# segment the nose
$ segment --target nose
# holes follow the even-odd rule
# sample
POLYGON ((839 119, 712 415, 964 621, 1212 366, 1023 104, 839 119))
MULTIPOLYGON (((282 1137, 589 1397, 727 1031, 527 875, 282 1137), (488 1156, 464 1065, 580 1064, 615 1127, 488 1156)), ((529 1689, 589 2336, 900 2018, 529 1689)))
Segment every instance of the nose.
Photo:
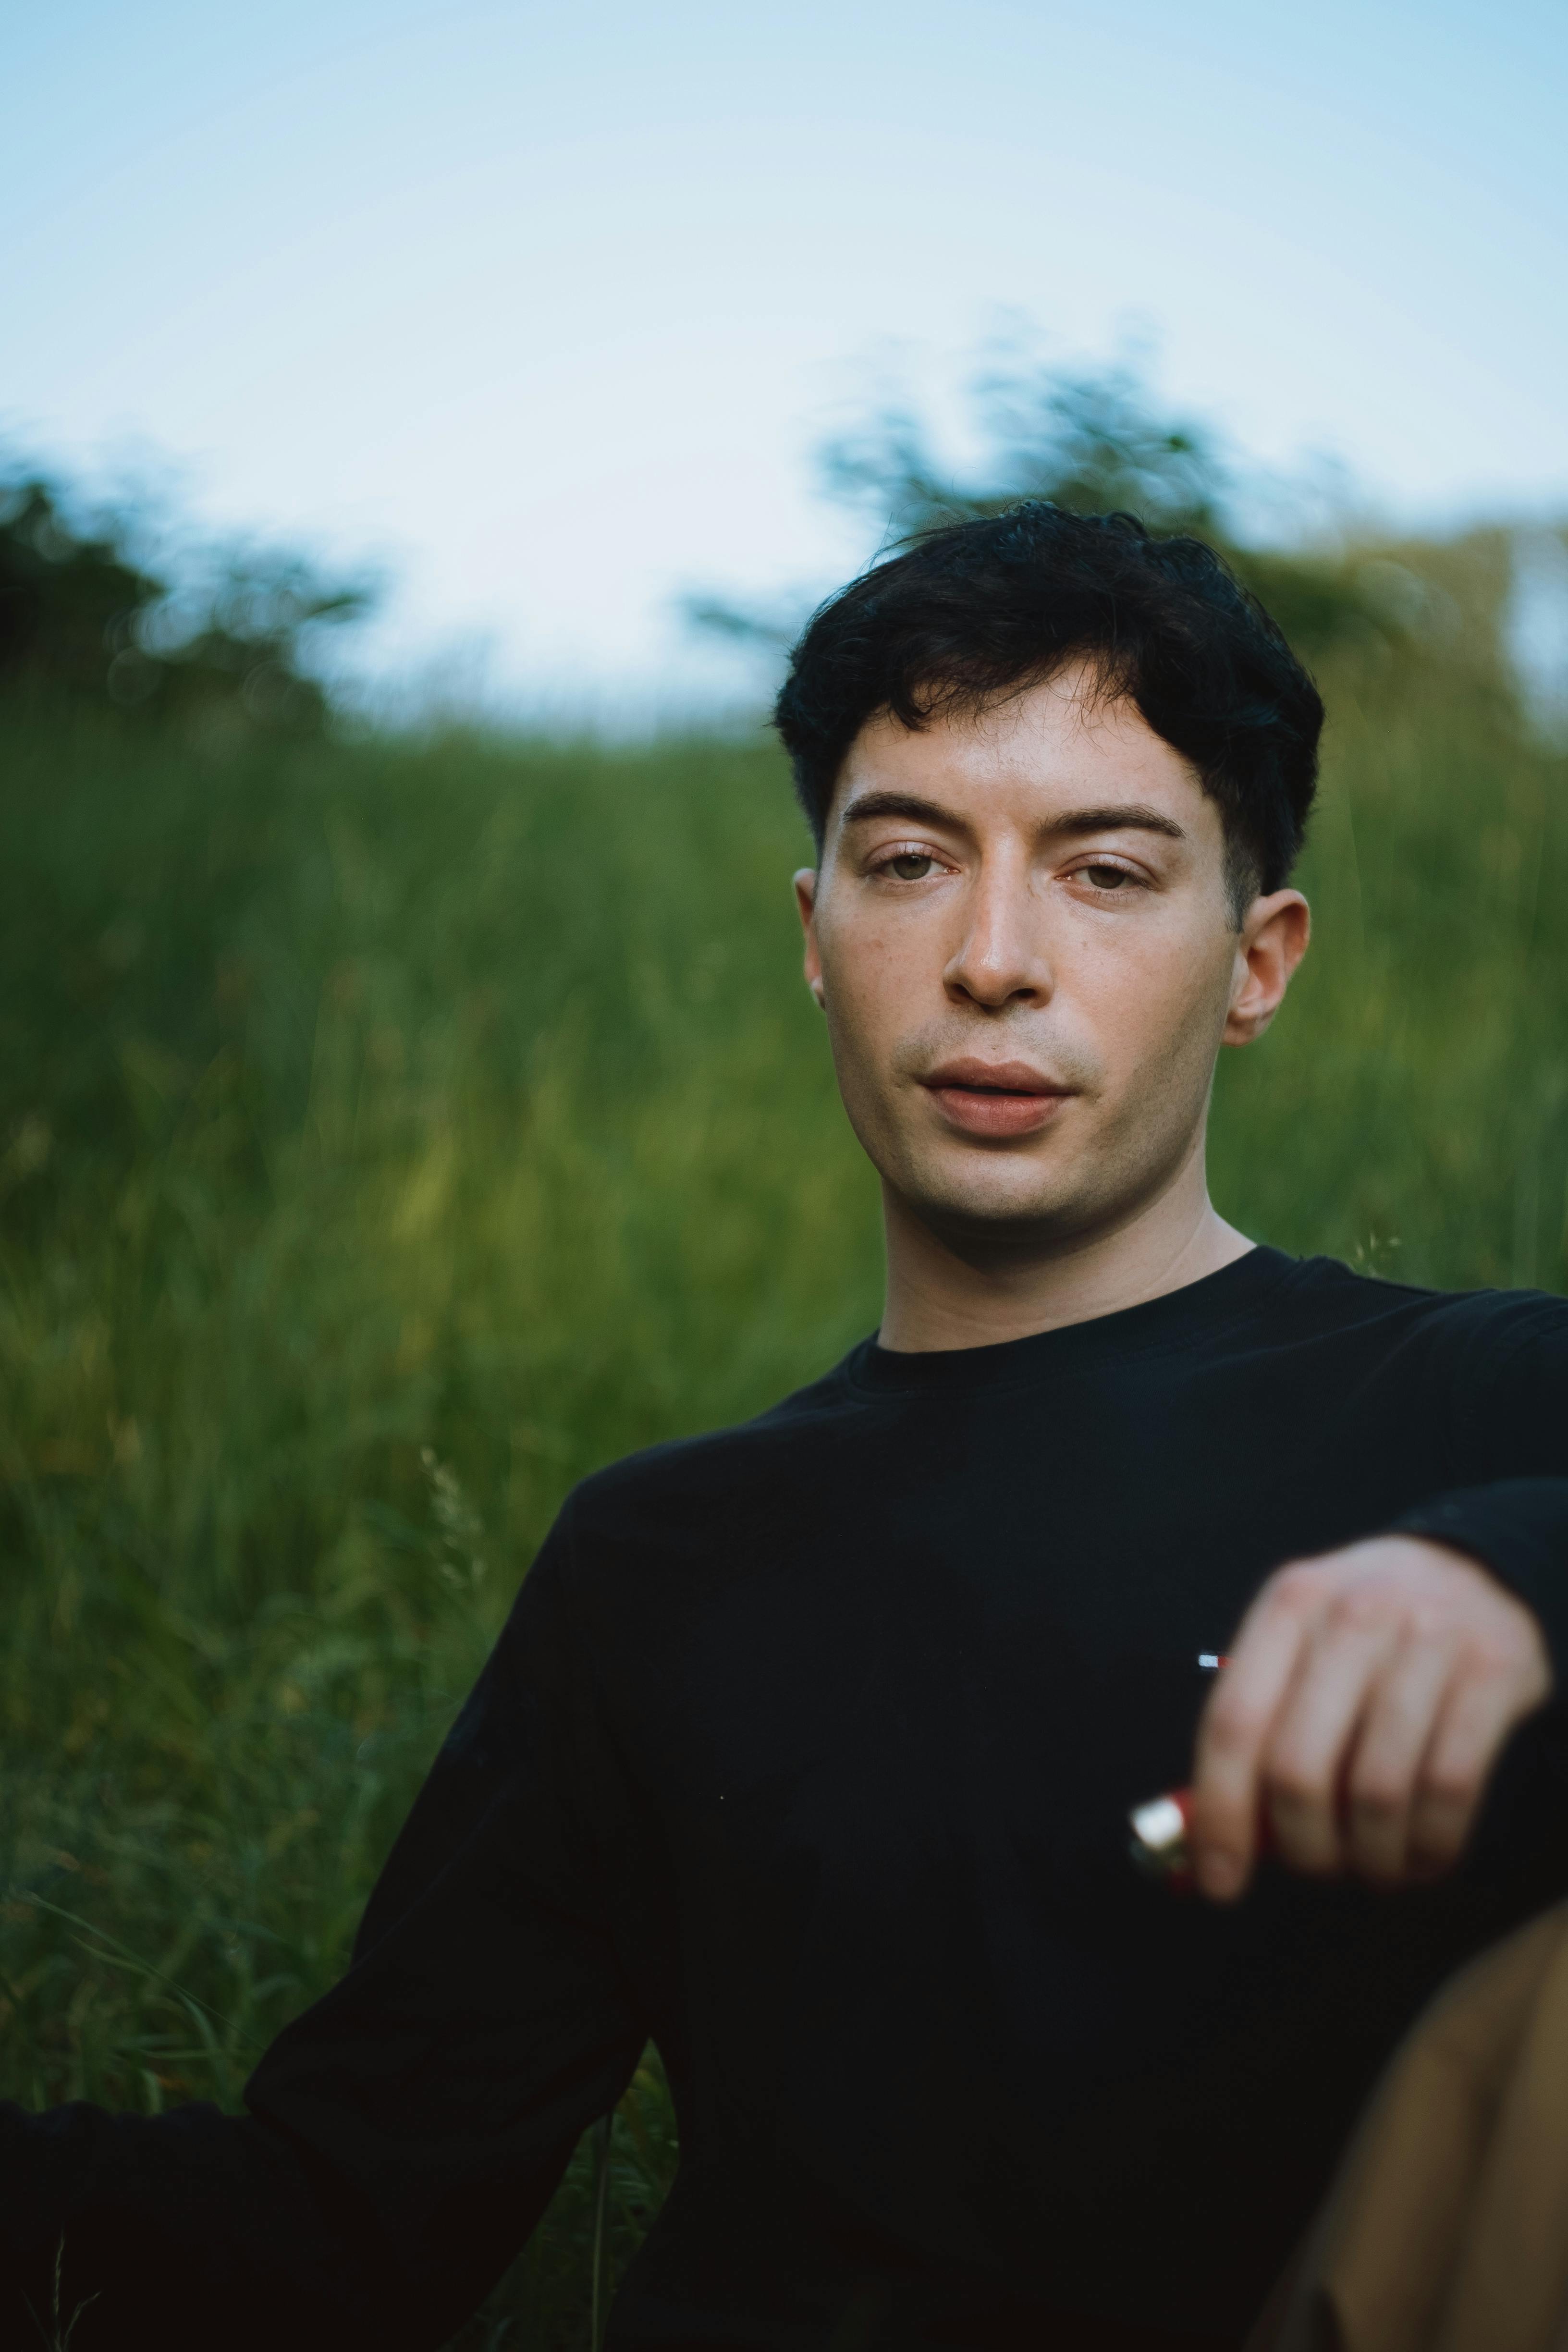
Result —
POLYGON ((1044 910, 1033 890, 1028 865, 988 861, 979 873, 966 901, 964 935, 942 974, 949 998, 996 1012, 1015 1003, 1044 1004, 1053 993, 1054 981, 1044 941, 1044 910))

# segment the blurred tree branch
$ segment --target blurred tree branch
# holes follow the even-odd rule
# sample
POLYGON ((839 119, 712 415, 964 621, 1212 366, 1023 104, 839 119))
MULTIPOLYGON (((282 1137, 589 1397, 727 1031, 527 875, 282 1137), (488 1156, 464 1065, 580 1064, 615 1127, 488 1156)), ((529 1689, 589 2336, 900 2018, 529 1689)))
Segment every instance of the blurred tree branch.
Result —
POLYGON ((213 545, 158 570, 141 550, 145 519, 129 507, 86 518, 66 490, 37 469, 0 463, 0 693, 47 702, 88 703, 143 719, 194 716, 244 730, 312 731, 324 719, 328 698, 308 667, 311 633, 359 618, 374 600, 372 583, 326 581, 302 557, 262 548, 213 545))
MULTIPOLYGON (((1386 584, 1342 555, 1298 547, 1262 548, 1244 543, 1235 520, 1237 474, 1216 430, 1196 419, 1163 414, 1136 355, 1093 369, 1062 369, 1016 352, 972 383, 968 399, 983 456, 969 468, 944 467, 924 419, 905 404, 889 405, 817 450, 821 490, 835 504, 865 511, 879 524, 884 551, 942 525, 1001 513, 1023 499, 1046 499, 1076 514, 1129 511, 1158 535, 1192 533, 1219 549, 1309 662, 1350 641, 1406 642, 1411 634, 1412 601, 1384 593, 1386 584)), ((737 602, 710 592, 689 596, 682 608, 690 625, 761 647, 785 649, 795 640, 816 598, 801 596, 737 602)))

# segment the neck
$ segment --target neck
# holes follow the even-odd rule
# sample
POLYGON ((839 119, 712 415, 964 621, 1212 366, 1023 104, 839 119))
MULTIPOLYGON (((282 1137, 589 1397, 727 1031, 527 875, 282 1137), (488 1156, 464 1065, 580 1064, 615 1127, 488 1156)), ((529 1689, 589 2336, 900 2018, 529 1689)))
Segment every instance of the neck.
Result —
POLYGON ((1107 1315, 1188 1286, 1250 1252, 1253 1244, 1218 1216, 1208 1199, 1201 1150, 1160 1194, 1114 1220, 1069 1235, 1042 1236, 1037 1229, 934 1229, 900 1195, 884 1184, 888 1284, 880 1345, 897 1352, 919 1352, 986 1346, 1107 1315))

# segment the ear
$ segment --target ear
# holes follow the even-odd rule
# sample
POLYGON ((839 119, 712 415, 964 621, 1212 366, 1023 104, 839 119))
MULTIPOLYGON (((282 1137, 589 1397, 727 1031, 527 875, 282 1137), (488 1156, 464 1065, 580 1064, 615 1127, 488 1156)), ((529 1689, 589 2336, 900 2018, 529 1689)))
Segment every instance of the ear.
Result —
POLYGON ((1310 908, 1303 896, 1292 888, 1256 898, 1247 913, 1237 946, 1229 1007, 1223 1035, 1224 1044, 1238 1045, 1250 1043, 1267 1029, 1285 995, 1289 981, 1308 945, 1310 927, 1310 908))
POLYGON ((805 982, 820 1010, 825 1003, 823 974, 815 925, 815 909, 818 877, 815 869, 802 868, 793 877, 795 894, 805 940, 804 965, 805 982))

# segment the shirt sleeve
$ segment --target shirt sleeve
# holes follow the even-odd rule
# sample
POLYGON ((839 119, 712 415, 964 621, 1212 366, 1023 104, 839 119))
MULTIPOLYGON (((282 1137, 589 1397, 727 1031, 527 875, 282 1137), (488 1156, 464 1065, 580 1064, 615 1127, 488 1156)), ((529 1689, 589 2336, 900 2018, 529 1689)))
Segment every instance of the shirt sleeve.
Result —
POLYGON ((243 2117, 200 2105, 148 2119, 77 2105, 40 2114, 0 2106, 0 2340, 52 2340, 76 2319, 73 2352, 154 2340, 164 2352, 225 2346, 310 2352, 357 2343, 404 2352, 438 2345, 462 2322, 521 2244, 551 2196, 581 2131, 620 2095, 647 2037, 615 1934, 618 1883, 633 1835, 615 1758, 572 1635, 563 1585, 571 1552, 565 1513, 523 1586, 503 1634, 440 1754, 370 1901, 347 1975, 270 2046, 247 2088, 243 2117))
POLYGON ((1394 1531, 1428 1537, 1474 1556, 1522 1600, 1540 1622, 1552 1657, 1560 1701, 1568 1694, 1568 1301, 1541 1294, 1523 1294, 1508 1299, 1502 1324, 1479 1333, 1460 1357, 1452 1400, 1452 1450, 1457 1483, 1399 1517, 1394 1531))

